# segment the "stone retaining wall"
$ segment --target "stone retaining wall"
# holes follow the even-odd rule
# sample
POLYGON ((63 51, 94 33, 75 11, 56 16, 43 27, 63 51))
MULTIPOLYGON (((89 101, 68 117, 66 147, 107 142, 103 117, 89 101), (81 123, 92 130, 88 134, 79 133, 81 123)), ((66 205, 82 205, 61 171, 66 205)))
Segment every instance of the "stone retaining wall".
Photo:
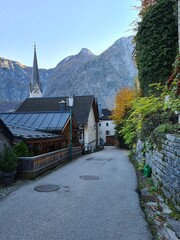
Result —
POLYGON ((180 210, 180 137, 176 137, 171 135, 167 135, 167 140, 166 140, 162 143, 162 147, 160 150, 146 151, 145 150, 144 145, 142 142, 138 141, 136 152, 137 152, 136 159, 139 161, 145 160, 147 165, 148 164, 151 166, 152 170, 152 178, 155 184, 156 185, 160 186, 167 199, 171 201, 178 210, 180 210))

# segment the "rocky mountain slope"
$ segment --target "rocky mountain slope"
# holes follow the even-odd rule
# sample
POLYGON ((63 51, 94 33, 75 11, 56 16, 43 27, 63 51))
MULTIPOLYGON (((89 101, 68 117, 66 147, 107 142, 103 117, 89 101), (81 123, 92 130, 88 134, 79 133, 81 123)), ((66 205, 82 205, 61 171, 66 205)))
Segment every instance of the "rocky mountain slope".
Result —
MULTIPOLYGON (((0 58, 0 99, 3 100, 11 102, 20 101, 28 97, 29 90, 29 86, 32 73, 32 67, 28 67, 18 62, 9 60, 2 58, 0 58)), ((51 70, 40 69, 39 72, 41 81, 43 86, 46 84, 46 81, 49 76, 51 72, 51 70)))
POLYGON ((103 104, 102 105, 110 108, 113 106, 114 98, 117 90, 126 87, 134 87, 134 79, 136 75, 136 69, 132 57, 133 46, 132 43, 132 37, 127 38, 122 38, 117 41, 109 48, 100 55, 98 56, 93 55, 88 49, 82 49, 80 53, 77 55, 69 57, 62 61, 58 64, 55 71, 50 77, 47 82, 45 94, 47 96, 65 96, 71 94, 79 95, 83 95, 94 94, 98 98, 98 102, 103 104))
MULTIPOLYGON (((55 96, 82 95, 93 94, 98 98, 98 102, 102 103, 103 107, 112 107, 113 105, 115 95, 117 90, 123 87, 133 87, 136 74, 136 69, 133 62, 132 55, 133 48, 132 41, 132 37, 121 38, 105 51, 98 56, 94 55, 90 50, 83 48, 78 55, 70 56, 61 61, 55 68, 47 70, 43 69, 39 69, 40 79, 42 83, 44 96, 55 96)), ((0 57, 0 111, 13 108, 13 106, 28 97, 29 93, 29 84, 32 72, 32 68, 23 65, 15 61, 8 60, 0 57)))

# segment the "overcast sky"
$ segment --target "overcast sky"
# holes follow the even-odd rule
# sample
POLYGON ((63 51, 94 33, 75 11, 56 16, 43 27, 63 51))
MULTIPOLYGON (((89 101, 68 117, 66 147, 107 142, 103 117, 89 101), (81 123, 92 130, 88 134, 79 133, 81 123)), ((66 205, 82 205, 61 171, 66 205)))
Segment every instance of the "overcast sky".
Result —
POLYGON ((139 0, 5 0, 0 0, 0 57, 18 61, 28 66, 32 66, 34 42, 36 42, 39 68, 50 68, 54 67, 64 58, 70 55, 75 55, 83 48, 87 48, 97 55, 101 53, 121 37, 133 35, 131 23, 137 19, 138 12, 132 8, 141 4, 139 0))

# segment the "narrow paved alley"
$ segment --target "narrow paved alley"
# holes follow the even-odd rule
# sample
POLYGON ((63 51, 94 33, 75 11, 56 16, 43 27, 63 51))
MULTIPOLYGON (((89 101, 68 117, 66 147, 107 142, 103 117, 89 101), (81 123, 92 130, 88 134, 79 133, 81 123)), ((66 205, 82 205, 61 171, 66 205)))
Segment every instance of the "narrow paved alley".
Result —
MULTIPOLYGON (((83 156, 47 175, 25 185, 3 198, 0 202, 0 240, 85 240, 149 240, 152 238, 143 214, 139 205, 139 200, 138 195, 135 190, 137 186, 136 174, 132 165, 128 160, 128 151, 124 150, 119 150, 113 147, 106 147, 103 151, 83 156), (57 191, 45 192, 34 191, 35 187, 44 185, 47 187, 48 184, 56 185, 60 188, 57 191)), ((37 190, 43 190, 42 186, 37 190)))

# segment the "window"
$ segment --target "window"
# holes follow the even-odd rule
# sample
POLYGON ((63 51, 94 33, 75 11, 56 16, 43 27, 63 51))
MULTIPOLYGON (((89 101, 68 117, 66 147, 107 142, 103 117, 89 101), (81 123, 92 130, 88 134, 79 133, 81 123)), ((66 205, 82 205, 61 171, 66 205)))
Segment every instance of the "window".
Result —
POLYGON ((101 126, 101 123, 99 123, 99 126, 101 126))
POLYGON ((109 123, 106 123, 106 126, 109 126, 109 123))
POLYGON ((106 131, 106 135, 110 135, 110 131, 106 131))

